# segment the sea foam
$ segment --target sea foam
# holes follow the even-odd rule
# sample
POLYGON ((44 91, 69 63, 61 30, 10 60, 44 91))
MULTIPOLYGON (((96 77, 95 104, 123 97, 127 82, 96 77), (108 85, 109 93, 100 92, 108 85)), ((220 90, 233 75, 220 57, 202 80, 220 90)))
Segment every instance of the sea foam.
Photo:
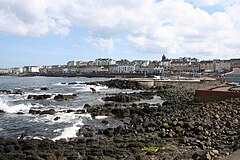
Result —
POLYGON ((2 110, 7 113, 16 113, 20 112, 27 113, 31 107, 34 107, 30 104, 22 104, 14 105, 10 104, 8 99, 6 98, 0 97, 0 110, 2 110))

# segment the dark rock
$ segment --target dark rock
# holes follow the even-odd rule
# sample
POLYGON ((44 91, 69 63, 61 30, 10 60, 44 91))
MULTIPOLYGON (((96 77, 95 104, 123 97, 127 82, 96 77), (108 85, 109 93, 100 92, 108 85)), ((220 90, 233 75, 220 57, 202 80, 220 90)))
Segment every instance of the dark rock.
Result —
POLYGON ((75 98, 78 96, 76 94, 66 95, 59 94, 55 96, 54 99, 55 100, 59 101, 70 100, 75 98))
POLYGON ((45 153, 43 152, 38 154, 40 158, 48 160, 57 160, 56 156, 52 153, 45 153))
POLYGON ((29 112, 29 114, 38 114, 42 115, 45 114, 54 115, 56 112, 54 109, 44 110, 43 111, 39 110, 30 109, 29 112))
POLYGON ((107 120, 102 120, 101 122, 106 125, 109 123, 107 120))
POLYGON ((128 89, 132 89, 135 90, 139 89, 143 89, 145 88, 136 81, 132 81, 124 80, 115 79, 113 80, 101 82, 97 82, 103 85, 108 86, 110 88, 128 89))
POLYGON ((45 100, 46 99, 51 98, 51 95, 28 95, 27 99, 41 100, 45 100))
POLYGON ((95 89, 91 87, 90 88, 93 93, 96 93, 96 89, 95 89))
POLYGON ((77 114, 85 114, 87 112, 83 109, 79 109, 81 110, 78 110, 74 113, 77 114))
POLYGON ((55 121, 59 120, 61 118, 59 117, 55 117, 54 120, 55 121))
POLYGON ((48 109, 50 110, 45 110, 40 112, 40 115, 46 114, 53 115, 57 112, 53 109, 48 109))
POLYGON ((76 82, 72 82, 68 83, 68 85, 75 85, 79 83, 76 82))
POLYGON ((105 136, 113 137, 114 135, 114 128, 107 128, 103 130, 103 134, 107 135, 105 136))
POLYGON ((40 90, 45 90, 43 91, 50 90, 46 87, 41 87, 40 90))
POLYGON ((29 114, 40 114, 41 112, 41 110, 35 110, 31 108, 29 111, 29 114))
POLYGON ((15 152, 15 146, 13 145, 8 145, 4 147, 4 152, 6 153, 15 152))
POLYGON ((23 95, 25 93, 23 91, 19 89, 14 89, 16 90, 0 90, 0 94, 19 94, 23 95))
POLYGON ((74 112, 76 111, 72 109, 68 109, 67 112, 68 113, 74 112))
POLYGON ((0 94, 11 94, 11 91, 9 90, 0 90, 0 94))
POLYGON ((116 109, 112 109, 111 111, 115 116, 117 118, 123 118, 131 116, 130 115, 130 111, 128 109, 120 108, 114 108, 116 109))
POLYGON ((11 94, 18 94, 23 95, 25 93, 23 91, 19 89, 16 89, 12 91, 11 94))
POLYGON ((0 145, 0 154, 3 153, 4 153, 4 145, 0 145))
POLYGON ((21 111, 20 111, 15 114, 17 114, 21 115, 25 113, 21 111))

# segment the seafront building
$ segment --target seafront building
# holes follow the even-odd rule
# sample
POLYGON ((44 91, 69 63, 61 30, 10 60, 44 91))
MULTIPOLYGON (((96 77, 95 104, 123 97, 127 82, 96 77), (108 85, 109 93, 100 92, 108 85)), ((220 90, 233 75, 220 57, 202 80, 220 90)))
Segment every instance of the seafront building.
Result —
POLYGON ((163 54, 162 59, 160 60, 156 60, 152 61, 148 60, 136 60, 130 61, 126 59, 119 60, 115 60, 110 58, 98 58, 92 61, 77 61, 75 60, 69 61, 64 65, 35 66, 29 66, 10 68, 4 68, 0 69, 0 74, 26 74, 30 73, 57 74, 161 74, 168 73, 172 74, 185 73, 195 74, 196 73, 213 73, 222 74, 231 71, 235 68, 240 68, 240 59, 219 60, 221 59, 209 60, 205 60, 199 61, 198 59, 189 57, 181 57, 176 59, 172 59, 168 58, 163 54))

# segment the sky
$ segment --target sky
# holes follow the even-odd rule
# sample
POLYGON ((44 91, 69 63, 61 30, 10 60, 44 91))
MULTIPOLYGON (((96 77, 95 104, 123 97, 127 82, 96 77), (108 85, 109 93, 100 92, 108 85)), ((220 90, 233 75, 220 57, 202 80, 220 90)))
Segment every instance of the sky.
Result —
POLYGON ((29 65, 44 65, 65 64, 71 60, 81 60, 86 61, 98 58, 111 58, 116 60, 125 59, 133 60, 137 59, 150 60, 160 60, 164 53, 168 58, 191 57, 197 58, 201 60, 240 58, 240 0, 0 0, 0 68, 24 66, 29 65))

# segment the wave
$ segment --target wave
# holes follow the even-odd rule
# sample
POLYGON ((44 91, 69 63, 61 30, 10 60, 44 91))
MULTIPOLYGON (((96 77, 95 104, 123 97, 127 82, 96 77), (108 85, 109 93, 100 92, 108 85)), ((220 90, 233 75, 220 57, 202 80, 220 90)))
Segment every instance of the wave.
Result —
POLYGON ((29 109, 32 107, 34 107, 30 104, 22 104, 14 105, 10 104, 10 103, 9 99, 1 97, 0 98, 0 110, 2 110, 7 113, 17 113, 19 112, 28 113, 29 109))
MULTIPOLYGON (((78 132, 79 128, 79 127, 85 125, 81 122, 83 121, 81 119, 80 122, 74 124, 70 127, 65 128, 62 132, 60 136, 53 138, 53 142, 54 141, 64 138, 68 140, 70 138, 77 137, 76 133, 78 132)), ((55 130, 55 132, 59 132, 61 130, 55 130)))

